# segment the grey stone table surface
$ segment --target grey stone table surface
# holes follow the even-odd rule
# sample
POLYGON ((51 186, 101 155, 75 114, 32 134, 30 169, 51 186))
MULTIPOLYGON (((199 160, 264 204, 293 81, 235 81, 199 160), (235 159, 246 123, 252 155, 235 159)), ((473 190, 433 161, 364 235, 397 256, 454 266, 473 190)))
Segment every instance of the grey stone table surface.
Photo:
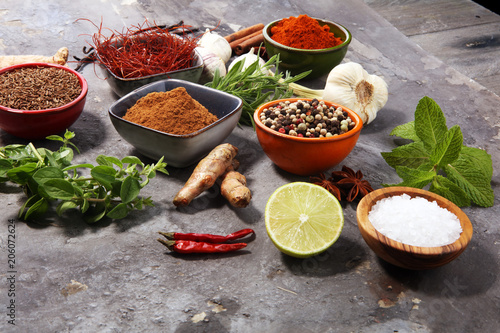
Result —
MULTIPOLYGON (((0 255, 0 332, 495 332, 500 328, 500 297, 499 266, 500 262, 499 195, 499 97, 424 51, 361 1, 352 1, 240 1, 103 0, 69 1, 46 0, 42 2, 3 0, 0 4, 0 54, 50 54, 67 45, 71 56, 82 56, 82 48, 97 29, 90 22, 116 29, 141 23, 146 19, 169 24, 183 20, 192 26, 215 27, 223 35, 250 25, 301 14, 337 21, 350 29, 354 38, 345 59, 361 63, 369 72, 382 75, 389 85, 389 101, 375 121, 364 128, 356 147, 343 164, 363 170, 367 179, 378 189, 382 183, 399 183, 397 176, 379 154, 397 146, 389 133, 395 126, 411 120, 418 101, 425 96, 433 98, 442 108, 450 125, 460 124, 466 145, 486 149, 492 157, 494 168, 492 185, 497 198, 492 208, 464 207, 474 226, 472 242, 458 259, 443 267, 428 271, 405 271, 379 260, 367 246, 358 231, 355 214, 356 204, 344 204, 345 224, 341 237, 325 254, 307 259, 294 259, 281 254, 267 237, 264 222, 264 208, 267 200, 277 187, 290 182, 309 180, 277 169, 262 151, 252 128, 236 128, 226 140, 240 148, 239 158, 253 194, 251 205, 244 209, 232 209, 219 197, 217 187, 200 197, 187 208, 175 209, 172 198, 190 175, 194 167, 179 169, 167 167, 171 175, 158 175, 144 190, 144 195, 151 196, 156 205, 117 221, 108 220, 94 225, 86 225, 76 213, 51 218, 50 225, 30 224, 15 219, 24 199, 21 190, 11 185, 1 184, 0 255), (180 256, 170 254, 156 239, 156 231, 227 233, 247 227, 256 230, 256 237, 242 253, 220 256, 180 256), (16 269, 14 286, 8 273, 7 252, 8 226, 13 219, 15 224, 16 245, 16 269), (15 299, 15 326, 10 325, 7 306, 15 299), (8 294, 12 286, 15 295, 8 294)), ((107 109, 117 98, 90 64, 82 71, 89 84, 88 100, 82 115, 70 129, 76 133, 76 142, 82 153, 77 160, 91 162, 100 154, 118 156, 141 155, 118 135, 108 118, 107 109)), ((1 131, 0 144, 27 143, 1 131)), ((325 78, 303 83, 317 89, 324 85, 325 78)), ((37 145, 55 147, 52 143, 42 140, 37 145)))

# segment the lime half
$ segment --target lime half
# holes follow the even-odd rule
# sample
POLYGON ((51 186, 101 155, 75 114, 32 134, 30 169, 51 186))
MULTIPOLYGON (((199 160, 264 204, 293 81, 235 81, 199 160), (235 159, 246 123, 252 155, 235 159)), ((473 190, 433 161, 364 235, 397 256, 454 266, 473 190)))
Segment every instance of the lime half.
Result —
POLYGON ((329 192, 320 186, 304 182, 293 182, 280 187, 269 197, 265 210, 265 222, 268 235, 277 248, 284 253, 293 257, 306 258, 323 252, 336 242, 341 233, 344 222, 343 210, 338 200, 329 192))

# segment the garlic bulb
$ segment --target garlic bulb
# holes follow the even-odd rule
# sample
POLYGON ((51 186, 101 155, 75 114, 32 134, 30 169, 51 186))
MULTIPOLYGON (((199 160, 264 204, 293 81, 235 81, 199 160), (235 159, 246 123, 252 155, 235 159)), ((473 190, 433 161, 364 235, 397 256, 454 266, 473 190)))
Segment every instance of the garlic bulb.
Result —
POLYGON ((220 77, 224 77, 227 73, 225 64, 221 58, 207 49, 203 47, 196 47, 196 49, 202 57, 203 63, 203 71, 200 78, 200 83, 203 83, 212 81, 215 73, 218 68, 220 77))
POLYGON ((356 112, 361 118, 364 124, 368 124, 375 119, 377 113, 386 103, 388 99, 388 91, 386 82, 381 77, 374 75, 370 75, 360 64, 352 62, 341 64, 332 69, 328 76, 322 98, 326 100, 346 106, 356 112))
POLYGON ((241 69, 241 71, 243 71, 251 65, 257 61, 258 61, 262 72, 267 75, 269 74, 267 69, 262 68, 266 64, 265 60, 260 57, 256 54, 255 55, 253 49, 251 49, 248 53, 241 55, 237 57, 232 61, 228 67, 227 71, 229 72, 233 66, 244 59, 244 63, 241 69))
POLYGON ((230 58, 231 57, 232 51, 231 47, 229 43, 225 38, 221 36, 216 33, 211 32, 207 28, 205 32, 202 36, 198 42, 198 45, 207 49, 221 58, 225 65, 230 58))

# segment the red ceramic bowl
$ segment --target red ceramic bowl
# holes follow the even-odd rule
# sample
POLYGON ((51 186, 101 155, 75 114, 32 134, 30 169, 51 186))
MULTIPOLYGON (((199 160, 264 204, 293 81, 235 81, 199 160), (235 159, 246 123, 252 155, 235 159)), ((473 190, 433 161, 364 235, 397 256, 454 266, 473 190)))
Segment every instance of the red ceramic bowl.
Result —
POLYGON ((282 134, 264 125, 260 119, 260 114, 265 109, 277 103, 284 101, 294 102, 299 100, 306 101, 310 101, 313 99, 301 98, 290 98, 279 100, 271 101, 262 105, 255 111, 254 116, 255 126, 257 137, 262 148, 268 157, 280 168, 288 172, 298 175, 313 175, 331 168, 338 164, 348 156, 356 144, 363 126, 361 118, 353 111, 341 105, 327 101, 324 101, 327 106, 341 107, 356 124, 354 128, 346 133, 336 136, 325 138, 307 138, 292 136, 286 134, 282 134))
POLYGON ((40 67, 54 67, 63 69, 77 76, 81 86, 82 90, 81 94, 73 101, 63 106, 55 108, 40 110, 23 110, 13 109, 0 105, 0 128, 6 132, 15 136, 26 139, 42 139, 50 135, 57 134, 63 132, 77 120, 83 110, 86 100, 88 90, 88 86, 84 77, 79 73, 67 67, 55 64, 43 63, 29 63, 10 66, 0 69, 0 75, 6 72, 21 68, 40 67))

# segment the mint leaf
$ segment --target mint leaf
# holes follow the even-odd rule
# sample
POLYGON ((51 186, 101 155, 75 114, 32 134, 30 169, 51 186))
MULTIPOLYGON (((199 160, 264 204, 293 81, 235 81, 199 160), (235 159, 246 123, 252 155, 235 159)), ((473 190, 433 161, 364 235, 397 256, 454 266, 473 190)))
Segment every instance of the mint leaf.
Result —
POLYGON ((402 138, 411 140, 415 142, 421 141, 417 134, 415 130, 414 121, 410 121, 410 122, 398 126, 393 129, 390 133, 391 136, 397 136, 402 138))
POLYGON ((468 206, 472 203, 466 192, 461 189, 458 185, 446 178, 440 175, 437 175, 432 182, 429 190, 434 193, 438 194, 451 201, 460 207, 468 206))
POLYGON ((474 203, 483 207, 491 207, 494 203, 494 193, 491 187, 491 178, 489 173, 491 162, 491 156, 485 152, 482 155, 482 159, 480 153, 476 152, 471 154, 470 149, 466 149, 464 153, 460 155, 458 159, 451 164, 447 165, 444 169, 448 178, 464 190, 474 203))
POLYGON ((485 177, 487 182, 491 182, 493 171, 491 155, 486 152, 485 150, 471 147, 463 146, 461 150, 461 156, 468 159, 479 168, 480 168, 482 173, 485 177))
POLYGON ((432 152, 430 158, 433 164, 442 167, 454 161, 458 158, 462 147, 463 139, 462 133, 459 126, 457 124, 451 128, 447 132, 443 139, 437 143, 432 152))
POLYGON ((434 176, 436 176, 436 171, 425 171, 414 169, 404 166, 397 166, 396 171, 399 176, 404 181, 395 186, 405 186, 418 188, 422 188, 431 182, 434 176))
POLYGON ((426 96, 421 99, 418 104, 415 113, 415 121, 414 119, 415 132, 419 138, 423 141, 426 147, 432 148, 445 137, 447 130, 446 119, 438 104, 433 100, 426 96))
POLYGON ((417 168, 423 164, 428 163, 430 155, 425 148, 423 142, 414 142, 406 145, 400 146, 393 149, 392 152, 382 152, 381 155, 390 166, 394 168, 398 166, 404 166, 412 168, 417 168))

